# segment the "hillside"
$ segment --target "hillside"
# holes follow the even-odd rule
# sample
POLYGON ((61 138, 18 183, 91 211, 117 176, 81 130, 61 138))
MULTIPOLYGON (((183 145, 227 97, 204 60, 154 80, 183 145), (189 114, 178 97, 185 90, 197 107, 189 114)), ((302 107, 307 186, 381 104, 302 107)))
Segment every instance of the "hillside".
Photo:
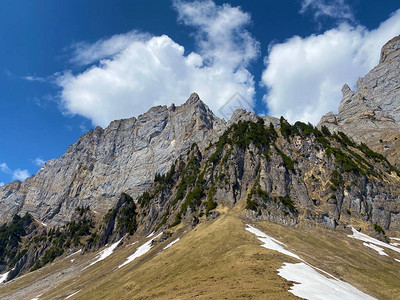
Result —
MULTIPOLYGON (((284 263, 298 263, 297 259, 260 247, 261 243, 254 235, 245 230, 248 221, 240 211, 245 207, 245 201, 241 201, 236 209, 214 221, 203 222, 190 232, 185 233, 183 227, 165 241, 159 238, 149 251, 124 267, 118 268, 131 255, 151 237, 124 239, 122 244, 107 258, 85 269, 91 263, 96 260, 96 253, 81 255, 77 254, 63 259, 59 259, 50 265, 5 284, 0 290, 1 299, 31 299, 35 297, 42 299, 63 299, 75 293, 70 299, 155 299, 187 299, 195 297, 200 299, 221 298, 238 299, 244 297, 258 299, 288 299, 295 298, 288 290, 293 284, 279 276, 277 271, 284 263), (181 239, 168 248, 164 249, 169 243, 181 239)), ((400 254, 393 251, 387 250, 390 257, 382 256, 361 242, 347 236, 351 231, 336 231, 320 228, 310 228, 306 230, 263 221, 254 226, 271 236, 286 244, 290 250, 311 264, 354 286, 363 292, 380 299, 395 299, 400 295, 398 265, 394 258, 400 259, 400 254)))
POLYGON ((181 107, 155 107, 137 118, 115 121, 104 129, 99 127, 87 133, 71 146, 61 158, 47 162, 37 174, 22 182, 13 182, 0 188, 0 211, 2 223, 0 231, 0 297, 7 299, 55 299, 74 298, 79 299, 220 298, 242 298, 277 299, 298 297, 313 298, 329 286, 337 298, 368 299, 368 295, 381 299, 400 298, 398 265, 400 261, 400 171, 394 154, 376 149, 374 140, 358 131, 361 127, 380 136, 387 122, 398 125, 395 113, 385 99, 395 99, 399 90, 392 85, 398 68, 399 38, 395 38, 383 47, 380 65, 359 81, 360 92, 354 93, 346 88, 338 115, 326 115, 317 127, 300 122, 291 125, 283 118, 262 117, 237 109, 228 123, 216 117, 194 92, 181 107), (384 86, 384 95, 375 103, 381 88, 375 89, 370 98, 364 97, 362 105, 377 106, 381 112, 380 118, 362 118, 354 103, 360 100, 361 82, 372 82, 377 71, 380 75, 377 87, 384 86), (387 78, 381 74, 387 69, 387 78), (322 284, 313 286, 314 281, 322 284))

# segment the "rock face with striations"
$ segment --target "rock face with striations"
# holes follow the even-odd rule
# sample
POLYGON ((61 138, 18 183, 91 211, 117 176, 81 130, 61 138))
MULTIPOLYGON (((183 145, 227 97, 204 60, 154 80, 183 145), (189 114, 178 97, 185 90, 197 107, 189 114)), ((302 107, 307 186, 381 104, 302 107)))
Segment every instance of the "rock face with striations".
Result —
POLYGON ((357 88, 356 93, 352 91, 347 84, 342 87, 343 98, 340 103, 337 116, 331 112, 323 116, 318 126, 326 125, 330 131, 342 131, 353 138, 356 141, 365 143, 374 150, 385 154, 393 163, 400 164, 400 160, 398 155, 400 150, 400 35, 391 40, 382 47, 380 61, 378 65, 367 74, 364 78, 360 78, 357 82, 357 88))
POLYGON ((137 118, 133 118, 114 121, 105 129, 98 127, 82 136, 76 143, 70 146, 62 157, 46 162, 37 174, 22 182, 14 182, 0 187, 0 223, 7 221, 16 213, 30 212, 33 217, 51 225, 59 225, 68 221, 77 206, 85 206, 89 205, 92 210, 104 213, 114 206, 120 193, 128 191, 134 198, 144 192, 153 180, 156 172, 161 173, 168 170, 177 157, 186 153, 195 141, 201 149, 207 147, 211 141, 215 141, 222 133, 226 126, 224 121, 216 117, 194 92, 183 106, 176 107, 156 106, 137 118))

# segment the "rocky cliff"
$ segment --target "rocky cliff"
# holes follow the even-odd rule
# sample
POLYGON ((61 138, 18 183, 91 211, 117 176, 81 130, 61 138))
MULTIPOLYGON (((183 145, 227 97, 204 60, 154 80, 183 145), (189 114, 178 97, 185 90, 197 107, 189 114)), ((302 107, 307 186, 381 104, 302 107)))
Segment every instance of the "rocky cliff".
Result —
POLYGON ((323 116, 318 126, 326 125, 332 132, 342 131, 358 142, 363 142, 376 151, 384 154, 388 157, 390 161, 399 165, 400 163, 399 155, 400 151, 400 36, 397 36, 384 45, 381 51, 380 63, 366 75, 357 81, 357 89, 354 93, 348 85, 344 85, 342 89, 343 97, 339 106, 337 116, 331 112, 323 116))
POLYGON ((385 157, 371 150, 364 144, 359 145, 350 140, 345 134, 332 134, 325 128, 322 132, 312 126, 299 122, 292 126, 282 119, 280 129, 276 130, 272 123, 268 126, 260 117, 257 122, 240 121, 229 127, 214 146, 201 152, 197 146, 193 147, 185 161, 178 161, 170 181, 156 182, 145 202, 138 200, 142 207, 148 207, 146 218, 141 220, 146 234, 161 227, 175 226, 184 221, 188 224, 196 224, 202 216, 211 214, 216 206, 232 207, 242 199, 246 199, 247 217, 257 220, 267 220, 289 226, 314 226, 318 224, 333 229, 339 227, 343 229, 348 225, 356 224, 373 228, 373 224, 393 233, 400 233, 400 192, 398 188, 400 181, 400 171, 388 162, 385 157))
POLYGON ((146 113, 135 118, 114 121, 105 129, 98 127, 82 136, 76 143, 70 146, 62 157, 46 162, 37 174, 22 182, 14 182, 0 187, 0 223, 10 220, 15 213, 23 214, 28 211, 35 218, 49 225, 61 225, 69 221, 76 207, 81 206, 89 206, 93 210, 103 214, 116 204, 119 196, 122 192, 129 190, 132 196, 136 197, 143 193, 153 180, 156 173, 163 173, 168 170, 175 159, 186 153, 193 143, 197 143, 203 149, 218 138, 225 129, 225 121, 217 118, 199 98, 197 94, 192 94, 184 105, 177 107, 173 105, 169 107, 163 106, 154 107, 146 113))

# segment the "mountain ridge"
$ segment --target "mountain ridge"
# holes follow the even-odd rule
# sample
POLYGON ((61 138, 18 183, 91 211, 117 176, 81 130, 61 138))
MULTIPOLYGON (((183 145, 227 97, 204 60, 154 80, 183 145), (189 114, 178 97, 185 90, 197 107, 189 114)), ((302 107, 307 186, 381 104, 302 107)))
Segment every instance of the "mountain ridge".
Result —
POLYGON ((3 222, 11 219, 14 214, 18 212, 22 214, 28 212, 41 221, 54 225, 65 224, 76 207, 90 205, 94 210, 98 210, 104 213, 116 203, 115 196, 129 189, 133 190, 133 196, 139 196, 151 182, 157 172, 162 173, 169 168, 173 160, 187 151, 194 141, 204 148, 215 139, 219 132, 223 130, 225 125, 224 121, 216 117, 200 99, 197 94, 192 94, 186 103, 176 108, 174 104, 168 108, 164 106, 153 107, 147 112, 137 117, 113 121, 107 128, 96 127, 85 134, 76 142, 67 148, 66 153, 59 158, 46 162, 36 175, 32 176, 22 183, 16 182, 0 187, 0 209, 3 222))
POLYGON ((357 82, 357 89, 354 93, 346 83, 343 87, 342 92, 343 96, 336 115, 331 112, 323 116, 317 126, 320 127, 323 125, 333 132, 342 131, 358 142, 363 142, 373 149, 387 156, 390 161, 398 166, 400 165, 399 155, 400 143, 400 45, 400 36, 396 36, 385 44, 382 48, 379 64, 375 67, 362 78, 359 78, 357 82))
MULTIPOLYGON (((240 109, 236 110, 228 122, 215 116, 194 92, 182 106, 156 106, 140 116, 111 122, 107 128, 97 127, 84 135, 58 159, 48 161, 35 176, 0 187, 0 212, 3 222, 11 220, 0 228, 0 237, 5 244, 1 249, 0 271, 9 270, 8 280, 22 273, 44 268, 56 259, 81 249, 83 253, 89 253, 111 243, 116 246, 132 238, 141 240, 158 233, 156 243, 160 243, 179 233, 195 230, 199 224, 210 223, 232 212, 238 217, 251 222, 269 222, 299 229, 321 228, 344 233, 352 226, 386 242, 390 241, 388 234, 400 235, 400 170, 383 155, 375 151, 353 135, 360 132, 356 130, 348 134, 342 131, 355 123, 356 129, 385 129, 384 124, 391 122, 397 126, 396 119, 387 117, 392 113, 385 105, 377 105, 370 114, 372 98, 361 97, 363 82, 367 88, 389 63, 397 67, 397 38, 384 46, 381 64, 359 81, 360 91, 354 92, 346 85, 342 89, 344 96, 337 116, 329 113, 317 127, 300 122, 289 124, 284 118, 262 117, 240 109)), ((393 87, 393 82, 380 82, 387 90, 393 87)), ((388 67, 391 78, 399 71, 395 68, 388 67)), ((382 88, 375 91, 366 95, 378 95, 382 88)), ((397 96, 398 90, 393 88, 393 97, 397 96)))

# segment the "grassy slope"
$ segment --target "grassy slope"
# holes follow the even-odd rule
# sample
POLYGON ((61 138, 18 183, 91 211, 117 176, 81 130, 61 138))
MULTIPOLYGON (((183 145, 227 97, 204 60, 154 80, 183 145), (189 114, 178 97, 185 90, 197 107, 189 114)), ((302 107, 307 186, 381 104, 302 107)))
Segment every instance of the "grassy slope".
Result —
POLYGON ((400 259, 400 254, 387 249, 384 250, 391 257, 381 256, 375 251, 364 246, 361 241, 346 237, 351 231, 341 232, 320 228, 299 229, 280 226, 269 222, 260 222, 256 224, 259 229, 283 242, 291 248, 298 255, 309 263, 326 271, 338 278, 352 284, 360 290, 379 299, 400 299, 400 263, 394 261, 394 258, 400 259))
MULTIPOLYGON (((71 293, 70 284, 77 286, 86 283, 84 289, 76 295, 77 299, 182 299, 194 297, 201 299, 217 298, 221 299, 249 298, 270 299, 295 298, 287 291, 290 284, 278 276, 276 270, 281 266, 279 254, 265 251, 259 246, 256 238, 243 230, 243 225, 240 219, 228 216, 219 219, 211 224, 202 224, 185 236, 180 241, 170 248, 156 255, 169 241, 152 249, 147 258, 143 257, 123 268, 103 277, 100 275, 108 270, 111 262, 96 266, 96 271, 86 274, 75 281, 66 282, 53 293, 46 294, 40 299, 55 298, 64 287, 71 293), (95 282, 89 282, 95 277, 95 282)), ((64 298, 69 293, 63 293, 64 298)))
MULTIPOLYGON (((78 272, 84 264, 68 272, 76 272, 63 282, 43 294, 39 299, 63 299, 74 292, 81 290, 72 299, 186 299, 195 297, 201 299, 231 299, 240 298, 263 299, 288 299, 296 297, 289 293, 290 283, 278 276, 277 271, 284 262, 297 262, 295 260, 273 251, 260 247, 260 243, 255 236, 244 230, 244 221, 239 216, 242 205, 214 222, 202 223, 192 231, 182 236, 181 240, 170 248, 159 253, 166 245, 178 236, 174 236, 165 242, 154 247, 150 252, 121 269, 116 269, 143 241, 136 245, 119 247, 113 255, 82 272, 78 272)), ((303 229, 289 228, 266 222, 258 222, 255 226, 272 236, 286 243, 290 249, 310 263, 352 284, 361 290, 380 299, 395 299, 400 297, 400 263, 394 262, 393 257, 400 259, 400 255, 387 251, 392 258, 381 257, 374 251, 363 246, 362 242, 347 238, 346 233, 335 232, 321 228, 303 229)), ((71 262, 67 259, 57 261, 51 265, 10 283, 0 290, 0 295, 18 288, 41 275, 53 272, 71 262)), ((87 256, 79 256, 76 260, 83 259, 87 256)), ((31 297, 40 294, 36 290, 31 297)))

